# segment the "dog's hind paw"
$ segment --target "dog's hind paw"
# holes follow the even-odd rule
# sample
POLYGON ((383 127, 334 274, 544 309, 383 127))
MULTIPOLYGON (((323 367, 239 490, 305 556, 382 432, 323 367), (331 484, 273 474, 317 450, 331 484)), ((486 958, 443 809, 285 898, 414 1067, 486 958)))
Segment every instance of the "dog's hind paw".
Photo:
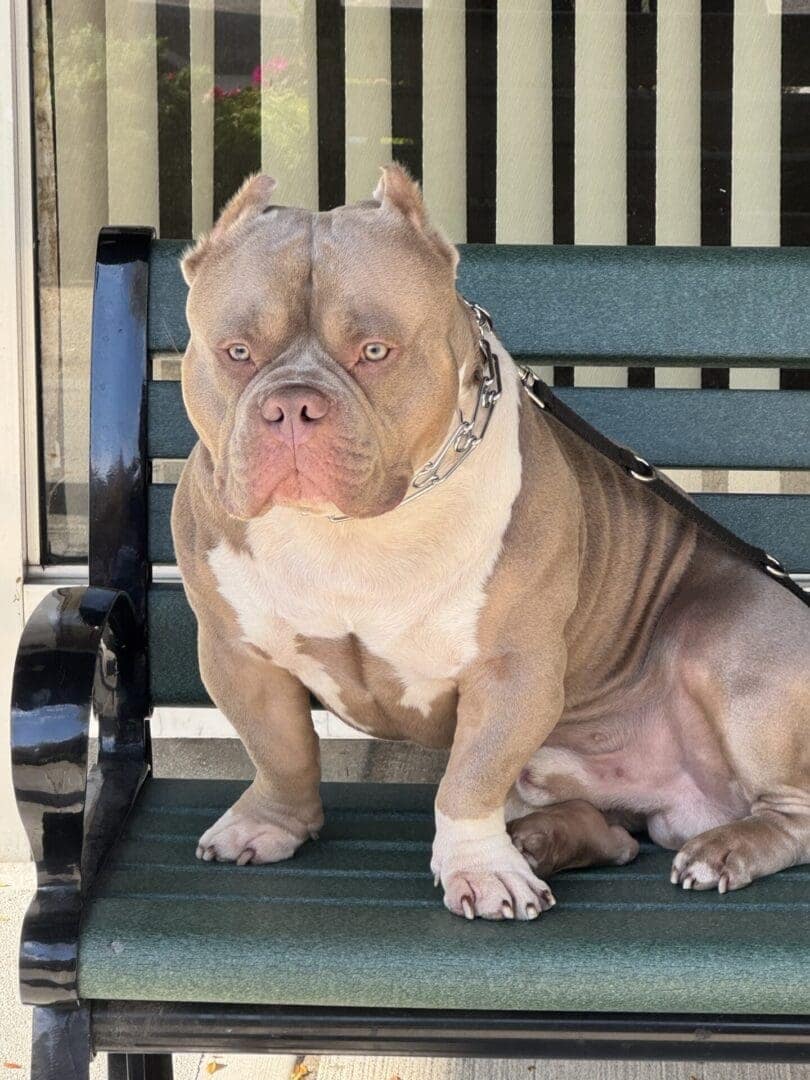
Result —
POLYGON ((672 866, 670 882, 687 890, 705 890, 716 889, 721 894, 741 888, 749 884, 757 875, 745 847, 733 834, 733 825, 711 830, 688 841, 675 857, 672 866))
POLYGON ((591 865, 623 865, 633 860, 639 852, 638 842, 623 828, 617 825, 610 825, 601 812, 582 800, 572 800, 564 803, 552 805, 511 821, 508 830, 516 849, 523 854, 534 871, 541 877, 547 877, 561 870, 591 865))

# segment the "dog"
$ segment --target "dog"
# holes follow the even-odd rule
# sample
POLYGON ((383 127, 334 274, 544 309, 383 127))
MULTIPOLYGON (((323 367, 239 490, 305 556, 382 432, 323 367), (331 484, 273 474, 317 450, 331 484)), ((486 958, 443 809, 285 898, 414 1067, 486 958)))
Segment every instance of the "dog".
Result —
POLYGON ((709 536, 527 400, 509 353, 456 291, 458 252, 429 218, 418 184, 397 164, 384 167, 372 199, 321 213, 271 203, 274 180, 251 177, 183 261, 190 338, 181 369, 185 406, 199 437, 176 492, 172 525, 179 567, 198 622, 200 672, 213 700, 235 726, 257 768, 253 784, 199 840, 198 857, 242 864, 285 860, 322 827, 318 743, 310 715, 310 692, 349 724, 376 737, 451 748, 435 802, 436 831, 431 866, 449 911, 471 918, 532 920, 555 903, 544 878, 564 867, 629 862, 639 850, 631 832, 645 827, 654 841, 676 851, 671 880, 684 888, 730 890, 810 858, 810 621, 800 601, 709 536), (500 390, 482 399, 485 353, 483 338, 500 359, 500 390), (485 434, 460 427, 487 412, 485 434))

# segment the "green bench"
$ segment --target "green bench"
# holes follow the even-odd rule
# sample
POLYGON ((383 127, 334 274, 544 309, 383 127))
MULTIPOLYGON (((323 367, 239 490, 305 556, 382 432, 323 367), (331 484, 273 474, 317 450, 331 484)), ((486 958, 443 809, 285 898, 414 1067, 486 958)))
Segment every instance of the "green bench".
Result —
MULTIPOLYGON (((241 790, 234 782, 152 778, 148 718, 153 705, 209 705, 197 668, 195 623, 179 583, 150 567, 174 562, 168 521, 173 488, 150 482, 153 460, 185 457, 194 442, 176 381, 152 381, 151 353, 183 350, 187 340, 179 242, 153 241, 148 230, 104 230, 99 241, 93 332, 89 588, 59 588, 41 603, 25 629, 18 656, 12 702, 13 769, 17 797, 38 869, 38 890, 23 927, 20 968, 22 995, 34 1008, 34 1080, 86 1078, 91 1051, 108 1050, 114 1080, 171 1076, 171 1051, 348 1052, 507 1056, 807 1060, 810 1047, 810 867, 796 868, 729 895, 684 892, 669 885, 669 855, 644 842, 638 860, 626 867, 567 872, 554 881, 559 905, 535 924, 467 922, 446 912, 429 871, 433 790, 427 785, 325 784, 327 823, 321 835, 286 864, 238 867, 196 861, 195 840, 241 790), (99 718, 99 761, 88 770, 90 713, 99 718)), ((800 367, 810 358, 810 250, 523 247, 473 246, 462 249, 459 289, 492 311, 498 332, 517 359, 525 363, 800 367)), ((657 465, 676 468, 807 469, 810 465, 810 392, 569 388, 558 392, 586 418, 657 465)), ((700 494, 700 505, 797 572, 810 572, 810 495, 700 494)))

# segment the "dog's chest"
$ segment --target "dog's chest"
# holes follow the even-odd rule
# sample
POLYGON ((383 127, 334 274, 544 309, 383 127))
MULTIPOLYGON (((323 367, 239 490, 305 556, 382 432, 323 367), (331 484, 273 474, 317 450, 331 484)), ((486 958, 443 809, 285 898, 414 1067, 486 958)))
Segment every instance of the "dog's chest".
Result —
POLYGON ((476 630, 485 599, 485 574, 442 564, 420 566, 419 573, 409 572, 408 559, 333 561, 317 549, 296 543, 260 543, 239 552, 224 541, 208 555, 220 593, 236 614, 244 641, 263 650, 279 666, 295 675, 328 707, 350 720, 348 703, 358 692, 378 698, 382 694, 391 699, 380 704, 415 709, 427 717, 433 703, 450 690, 459 674, 477 655, 476 630), (376 663, 362 664, 347 661, 357 650, 326 647, 327 642, 344 642, 352 637, 376 663))
POLYGON ((262 649, 276 664, 298 677, 327 707, 376 735, 431 741, 427 728, 449 722, 459 679, 478 654, 479 627, 487 605, 487 586, 499 558, 521 481, 522 467, 518 436, 519 380, 506 355, 502 358, 503 394, 482 448, 442 489, 441 497, 412 502, 376 519, 346 521, 340 525, 282 507, 247 525, 244 546, 238 551, 224 540, 207 555, 221 595, 235 613, 244 641, 262 649))

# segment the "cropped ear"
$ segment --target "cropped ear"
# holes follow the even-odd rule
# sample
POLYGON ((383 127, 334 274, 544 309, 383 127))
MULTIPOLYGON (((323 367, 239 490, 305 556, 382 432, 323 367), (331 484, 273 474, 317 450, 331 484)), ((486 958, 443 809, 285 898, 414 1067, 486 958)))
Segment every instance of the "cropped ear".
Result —
POLYGON ((405 167, 398 163, 382 166, 380 179, 372 196, 380 205, 382 212, 402 215, 432 243, 439 253, 450 262, 454 273, 459 261, 458 251, 442 232, 430 223, 429 217, 418 182, 412 178, 405 167))
POLYGON ((187 284, 190 285, 199 267, 214 245, 228 232, 241 222, 250 217, 258 216, 269 204, 270 197, 277 185, 275 180, 269 176, 256 174, 248 177, 226 205, 210 232, 200 237, 196 245, 186 251, 181 262, 181 269, 187 284))

